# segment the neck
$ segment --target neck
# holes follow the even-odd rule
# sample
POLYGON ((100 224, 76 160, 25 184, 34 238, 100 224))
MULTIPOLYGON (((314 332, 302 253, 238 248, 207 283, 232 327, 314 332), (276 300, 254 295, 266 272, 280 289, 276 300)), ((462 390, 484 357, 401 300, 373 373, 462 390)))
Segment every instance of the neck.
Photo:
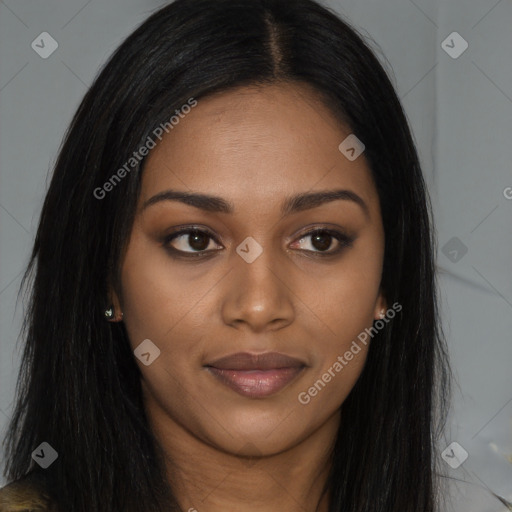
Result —
POLYGON ((223 451, 200 439, 173 421, 161 411, 150 410, 149 419, 158 441, 166 455, 166 469, 171 488, 182 510, 188 512, 218 512, 235 511, 254 512, 264 510, 268 512, 328 512, 329 498, 324 491, 331 466, 330 456, 339 424, 339 412, 334 415, 316 431, 293 447, 279 453, 264 456, 244 457, 223 451))

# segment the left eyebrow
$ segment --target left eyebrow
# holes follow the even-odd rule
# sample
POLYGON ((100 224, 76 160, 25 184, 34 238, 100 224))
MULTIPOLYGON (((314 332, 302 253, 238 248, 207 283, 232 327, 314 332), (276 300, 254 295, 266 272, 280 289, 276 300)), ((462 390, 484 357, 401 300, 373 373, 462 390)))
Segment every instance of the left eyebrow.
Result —
POLYGON ((351 201, 359 205, 363 211, 366 217, 369 217, 369 208, 363 199, 353 191, 344 189, 338 189, 338 190, 314 192, 298 194, 287 199, 282 206, 282 215, 286 216, 293 213, 311 209, 336 200, 346 200, 351 201))
MULTIPOLYGON (((341 189, 336 190, 331 190, 307 193, 300 193, 287 198, 283 203, 281 210, 282 216, 287 216, 293 213, 299 212, 314 208, 336 200, 344 200, 351 201, 359 205, 367 217, 369 217, 369 210, 367 205, 361 197, 351 190, 341 189)), ((207 194, 192 193, 172 190, 168 190, 157 194, 143 203, 142 210, 162 201, 178 201, 205 211, 216 213, 223 213, 232 214, 235 209, 232 203, 220 197, 207 194)))

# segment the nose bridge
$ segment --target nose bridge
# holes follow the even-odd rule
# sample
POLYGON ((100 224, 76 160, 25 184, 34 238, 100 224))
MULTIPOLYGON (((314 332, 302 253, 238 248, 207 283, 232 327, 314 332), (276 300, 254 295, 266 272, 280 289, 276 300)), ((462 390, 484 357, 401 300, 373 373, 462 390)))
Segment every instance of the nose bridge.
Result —
POLYGON ((223 310, 224 321, 229 324, 247 323, 253 330, 261 330, 270 324, 274 325, 278 323, 285 325, 293 319, 293 306, 289 290, 286 285, 286 265, 279 256, 274 253, 268 244, 261 245, 249 236, 237 248, 233 256, 233 269, 228 290, 224 299, 223 310))

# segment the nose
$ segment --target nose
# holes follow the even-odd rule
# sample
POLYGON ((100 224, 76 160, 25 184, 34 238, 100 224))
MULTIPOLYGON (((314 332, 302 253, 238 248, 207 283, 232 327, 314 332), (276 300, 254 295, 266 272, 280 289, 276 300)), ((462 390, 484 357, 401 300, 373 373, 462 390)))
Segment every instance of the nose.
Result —
POLYGON ((267 330, 278 330, 292 323, 295 315, 295 309, 293 305, 293 295, 289 282, 289 274, 286 270, 291 264, 285 260, 280 262, 269 250, 264 249, 260 256, 249 264, 237 254, 233 255, 233 270, 228 274, 224 290, 224 297, 221 310, 223 320, 226 324, 238 329, 245 328, 255 332, 263 332, 267 330))

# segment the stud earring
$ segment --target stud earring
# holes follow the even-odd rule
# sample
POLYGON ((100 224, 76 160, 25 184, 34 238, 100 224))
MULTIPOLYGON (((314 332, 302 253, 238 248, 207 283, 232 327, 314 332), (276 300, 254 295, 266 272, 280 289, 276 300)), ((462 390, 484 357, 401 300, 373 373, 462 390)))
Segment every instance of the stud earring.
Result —
POLYGON ((104 315, 107 320, 109 320, 113 319, 115 315, 114 311, 114 307, 115 306, 111 305, 104 311, 104 315))
POLYGON ((382 319, 385 317, 385 312, 386 311, 382 310, 381 311, 379 314, 379 318, 382 319))

